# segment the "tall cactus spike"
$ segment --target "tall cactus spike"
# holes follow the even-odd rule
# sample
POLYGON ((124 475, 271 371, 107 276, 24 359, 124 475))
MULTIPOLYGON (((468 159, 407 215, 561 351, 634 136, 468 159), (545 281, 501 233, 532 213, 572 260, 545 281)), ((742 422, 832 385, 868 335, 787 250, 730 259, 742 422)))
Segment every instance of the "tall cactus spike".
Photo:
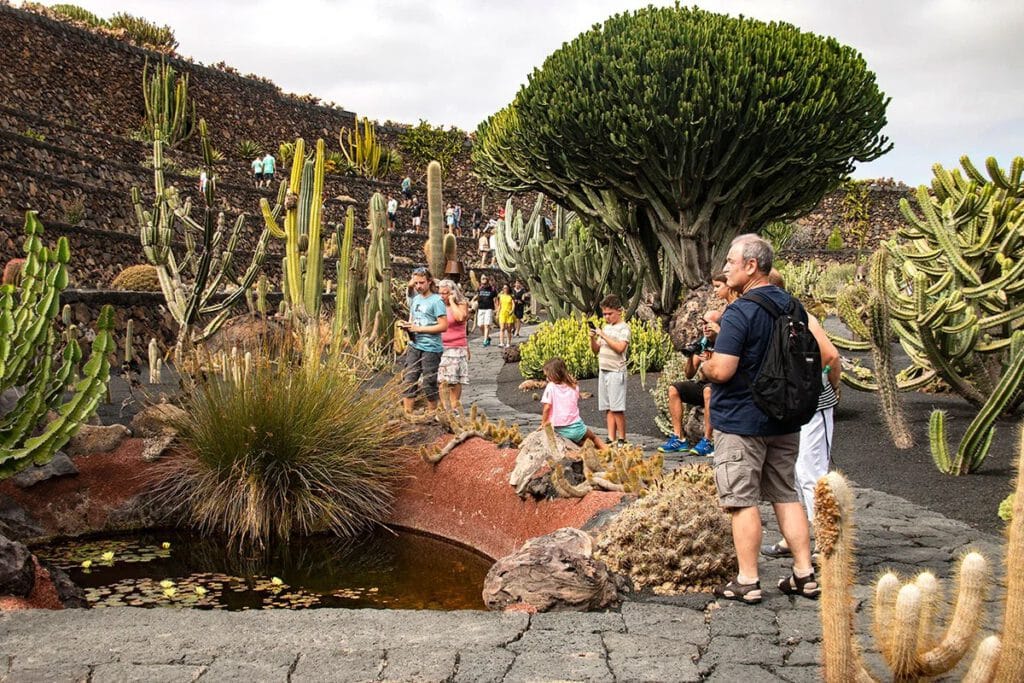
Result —
POLYGON ((427 167, 428 238, 429 246, 428 268, 435 277, 441 277, 444 271, 444 209, 442 191, 442 171, 440 163, 432 160, 427 167))

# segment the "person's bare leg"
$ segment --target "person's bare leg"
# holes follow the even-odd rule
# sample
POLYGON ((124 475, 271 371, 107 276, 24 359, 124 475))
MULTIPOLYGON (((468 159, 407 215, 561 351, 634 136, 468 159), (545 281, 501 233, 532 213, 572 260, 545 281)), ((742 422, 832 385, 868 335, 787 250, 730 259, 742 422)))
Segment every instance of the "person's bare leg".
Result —
POLYGON ((608 445, 596 435, 593 431, 588 428, 585 436, 585 440, 591 441, 598 450, 608 450, 608 445))
POLYGON ((465 414, 461 402, 461 397, 463 385, 460 383, 450 384, 450 396, 449 400, 450 404, 450 410, 457 411, 460 415, 465 414))
POLYGON ((626 423, 624 410, 611 413, 615 420, 617 435, 617 439, 626 440, 626 423))
POLYGON ((762 525, 760 515, 757 506, 744 507, 731 510, 731 517, 734 546, 736 550, 740 577, 748 582, 756 581, 759 577, 758 564, 758 556, 762 533, 762 525))
POLYGON ((608 442, 615 442, 617 439, 616 432, 617 424, 613 413, 610 410, 606 412, 606 427, 608 434, 608 442))
POLYGON ((682 417, 683 411, 681 398, 677 390, 674 386, 670 386, 668 393, 668 407, 675 436, 682 439, 682 417))
POLYGON ((415 398, 403 398, 403 408, 406 413, 412 413, 414 406, 415 402, 415 398))
POLYGON ((703 388, 704 416, 704 436, 710 441, 712 440, 713 434, 710 417, 710 410, 711 390, 710 386, 703 388))
POLYGON ((809 526, 805 510, 800 502, 792 502, 790 503, 774 503, 773 507, 783 536, 793 555, 793 568, 795 574, 804 575, 814 569, 811 562, 809 526))

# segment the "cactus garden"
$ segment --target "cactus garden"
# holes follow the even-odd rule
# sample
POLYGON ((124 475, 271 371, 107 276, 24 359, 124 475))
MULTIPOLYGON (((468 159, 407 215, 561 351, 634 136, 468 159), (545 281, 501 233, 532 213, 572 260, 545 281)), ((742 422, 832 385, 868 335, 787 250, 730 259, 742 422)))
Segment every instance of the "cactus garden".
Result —
MULTIPOLYGON (((263 77, 185 55, 172 27, 129 14, 27 2, 20 8, 0 2, 0 39, 13 63, 0 82, 0 210, 0 680, 538 680, 1021 681, 1022 406, 1024 402, 1024 157, 1019 149, 982 157, 971 146, 917 169, 925 184, 863 177, 902 144, 890 123, 906 105, 862 46, 795 24, 675 5, 626 9, 567 36, 472 128, 386 120, 282 89, 263 77), (684 406, 679 430, 672 415, 691 356, 710 356, 727 286, 717 284, 733 239, 749 232, 770 243, 775 271, 837 349, 841 386, 828 443, 831 471, 816 482, 812 537, 820 601, 794 596, 773 579, 797 568, 776 524, 766 523, 756 604, 742 605, 712 590, 739 576, 738 518, 718 498, 739 457, 694 449, 723 407, 684 406), (594 339, 619 314, 630 333, 624 356, 625 429, 604 409, 608 355, 594 339), (564 361, 587 435, 576 442, 550 422, 550 359, 564 361), (443 316, 419 318, 434 291, 448 303, 443 316), (485 277, 503 294, 489 326, 485 277), (658 449, 668 435, 687 442, 686 449, 658 449), (429 370, 434 337, 442 370, 429 370)), ((767 521, 773 506, 766 499, 753 509, 767 521)), ((427 85, 446 98, 442 73, 427 85)))

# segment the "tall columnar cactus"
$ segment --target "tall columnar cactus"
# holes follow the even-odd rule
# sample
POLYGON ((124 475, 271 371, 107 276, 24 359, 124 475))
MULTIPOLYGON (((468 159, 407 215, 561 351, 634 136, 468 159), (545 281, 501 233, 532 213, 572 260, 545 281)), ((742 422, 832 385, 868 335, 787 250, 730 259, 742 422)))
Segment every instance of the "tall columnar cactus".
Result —
POLYGON ((324 270, 324 234, 322 230, 322 215, 325 149, 323 139, 318 140, 313 158, 306 158, 304 140, 298 137, 294 146, 296 163, 292 163, 289 182, 282 203, 272 210, 267 199, 261 199, 260 206, 267 229, 273 236, 285 239, 286 252, 283 275, 286 295, 290 310, 300 320, 306 322, 319 319, 323 292, 324 270), (278 215, 283 208, 284 214, 283 229, 278 223, 278 215))
POLYGON ((428 230, 429 255, 428 266, 434 276, 439 277, 444 273, 444 248, 443 244, 444 228, 444 210, 441 179, 442 175, 442 169, 440 163, 432 160, 427 167, 427 197, 429 225, 428 230))
POLYGON ((397 157, 394 152, 380 143, 376 137, 375 126, 367 117, 356 120, 351 131, 343 127, 339 132, 339 143, 342 151, 351 167, 355 169, 358 174, 368 178, 379 178, 385 175, 391 170, 397 157))
MULTIPOLYGON (((935 577, 927 571, 903 587, 892 572, 883 575, 876 584, 873 629, 876 643, 897 682, 929 679, 951 671, 965 655, 981 623, 988 573, 985 557, 971 551, 960 562, 956 605, 945 633, 937 638, 933 622, 937 612, 938 586, 935 577)), ((822 596, 820 610, 823 629, 823 663, 826 683, 879 680, 865 668, 854 628, 854 518, 853 494, 843 475, 833 471, 818 481, 815 493, 815 527, 820 555, 822 596)), ((1014 682, 1024 680, 1024 574, 1020 569, 1024 556, 1024 479, 1018 476, 1015 509, 1008 527, 1006 557, 1006 601, 1000 635, 986 637, 977 648, 975 657, 963 680, 975 682, 1014 682)), ((1017 458, 1018 474, 1024 446, 1023 430, 1017 458)))
POLYGON ((267 229, 261 234, 248 267, 239 279, 235 274, 234 259, 246 214, 238 215, 230 232, 226 234, 224 214, 215 210, 217 180, 212 168, 212 150, 207 137, 205 120, 199 122, 201 142, 208 180, 203 195, 205 201, 201 220, 192 219, 192 200, 182 201, 176 188, 164 184, 164 141, 159 137, 153 142, 154 201, 150 210, 144 209, 141 191, 132 188, 132 200, 140 230, 141 243, 147 260, 158 268, 158 275, 168 310, 179 325, 177 351, 211 336, 230 315, 232 307, 242 300, 261 270, 270 234, 267 229), (172 248, 177 230, 185 247, 184 254, 175 255, 172 248), (235 290, 224 295, 225 284, 235 284, 235 290), (201 243, 196 242, 196 235, 201 236, 201 243))
MULTIPOLYGON (((531 263, 522 263, 522 253, 528 241, 542 241, 545 236, 541 232, 544 228, 541 212, 544 201, 544 194, 538 193, 534 206, 528 219, 524 220, 521 212, 515 211, 511 198, 507 199, 504 219, 499 220, 495 234, 496 250, 494 255, 496 263, 503 272, 518 273, 532 281, 534 272, 530 269, 531 263)), ((564 233, 561 221, 556 228, 556 233, 564 233)), ((562 214, 561 217, 567 220, 576 214, 562 214)))
POLYGON ((174 69, 163 60, 150 77, 147 59, 143 72, 143 91, 146 116, 145 123, 145 131, 151 140, 161 139, 172 149, 184 142, 194 135, 196 128, 196 115, 195 106, 188 96, 188 75, 183 75, 179 77, 174 69))
POLYGON ((390 343, 394 318, 394 308, 391 293, 391 283, 392 271, 389 233, 387 228, 386 205, 383 196, 375 192, 370 201, 369 216, 371 235, 369 248, 366 255, 366 287, 365 298, 362 302, 360 333, 382 343, 390 343))
POLYGON ((68 283, 67 266, 71 251, 66 238, 60 238, 55 249, 44 247, 41 240, 43 228, 35 212, 27 212, 25 224, 25 261, 21 283, 0 287, 0 392, 15 389, 20 395, 12 409, 0 417, 0 479, 29 466, 48 462, 94 412, 106 392, 109 375, 109 354, 116 349, 112 333, 114 325, 113 307, 105 306, 100 314, 89 360, 83 366, 78 381, 73 380, 82 352, 74 335, 67 336, 60 366, 54 367, 55 348, 59 337, 55 324, 60 309, 59 296, 68 283), (64 400, 65 391, 72 382, 74 386, 70 399, 64 400), (58 416, 46 423, 47 413, 52 410, 58 416))

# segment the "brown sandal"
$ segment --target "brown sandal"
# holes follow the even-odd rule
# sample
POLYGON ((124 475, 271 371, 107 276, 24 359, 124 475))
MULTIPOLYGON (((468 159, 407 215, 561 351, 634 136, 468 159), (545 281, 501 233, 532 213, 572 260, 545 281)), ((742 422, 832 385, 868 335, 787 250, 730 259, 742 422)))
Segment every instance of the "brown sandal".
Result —
POLYGON ((812 571, 807 577, 798 577, 794 574, 787 578, 781 579, 778 584, 779 589, 784 593, 788 595, 795 595, 811 599, 817 599, 820 595, 820 586, 816 580, 815 573, 812 571))
POLYGON ((761 602, 763 598, 760 583, 759 581, 752 584, 741 584, 735 581, 728 581, 730 582, 716 588, 714 592, 716 596, 729 600, 733 600, 747 604, 757 604, 761 602))

